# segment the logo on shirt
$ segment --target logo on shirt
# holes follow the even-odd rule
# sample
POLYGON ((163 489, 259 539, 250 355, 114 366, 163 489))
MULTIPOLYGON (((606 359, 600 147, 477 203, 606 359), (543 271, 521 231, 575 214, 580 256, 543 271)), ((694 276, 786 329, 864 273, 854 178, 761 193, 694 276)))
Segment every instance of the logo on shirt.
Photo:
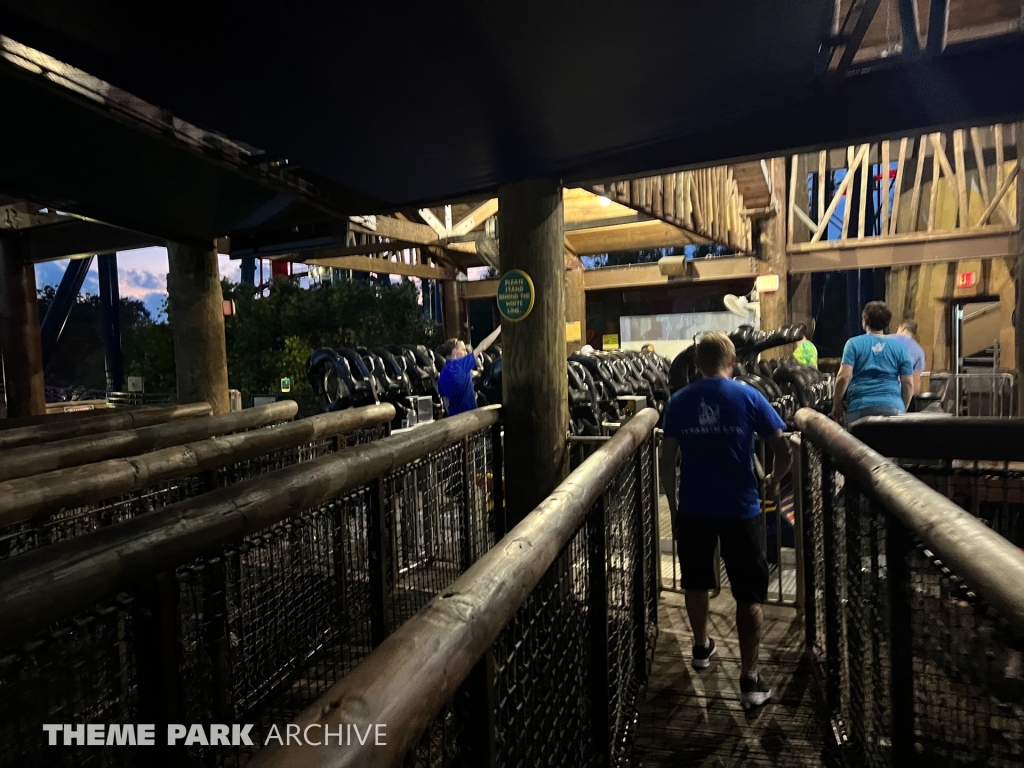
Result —
POLYGON ((720 413, 718 406, 708 406, 702 398, 699 408, 698 415, 698 421, 701 426, 714 426, 719 423, 720 413))
POLYGON ((885 346, 881 341, 871 347, 872 352, 877 354, 882 352, 885 348, 885 346))

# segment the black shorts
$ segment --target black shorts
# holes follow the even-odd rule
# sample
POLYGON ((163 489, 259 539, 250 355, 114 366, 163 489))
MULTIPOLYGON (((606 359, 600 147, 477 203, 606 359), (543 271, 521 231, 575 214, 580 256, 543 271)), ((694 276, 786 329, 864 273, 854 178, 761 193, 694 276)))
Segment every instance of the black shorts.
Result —
POLYGON ((768 566, 762 545, 761 522, 759 517, 742 520, 725 520, 698 518, 680 514, 676 522, 677 545, 681 568, 681 586, 686 590, 698 591, 713 590, 716 585, 715 561, 714 556, 716 544, 721 541, 721 556, 724 561, 733 596, 738 602, 763 603, 767 599, 768 581, 768 566))

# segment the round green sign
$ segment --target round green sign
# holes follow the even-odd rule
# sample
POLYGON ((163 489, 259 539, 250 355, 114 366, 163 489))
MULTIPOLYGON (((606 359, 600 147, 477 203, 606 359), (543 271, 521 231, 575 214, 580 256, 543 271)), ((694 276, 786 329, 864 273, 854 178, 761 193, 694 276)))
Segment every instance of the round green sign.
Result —
POLYGON ((512 322, 517 322, 526 318, 532 310, 535 300, 535 291, 533 283, 529 275, 523 271, 516 269, 505 273, 501 278, 497 287, 497 305, 502 317, 512 322))

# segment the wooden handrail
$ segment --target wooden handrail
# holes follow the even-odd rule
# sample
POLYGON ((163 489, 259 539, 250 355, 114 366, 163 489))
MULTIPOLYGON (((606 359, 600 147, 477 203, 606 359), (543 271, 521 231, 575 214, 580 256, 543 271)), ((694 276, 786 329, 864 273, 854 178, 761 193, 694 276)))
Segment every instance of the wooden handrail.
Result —
POLYGON ((315 723, 335 730, 343 724, 388 724, 386 745, 323 746, 316 749, 288 747, 269 749, 257 756, 255 767, 312 766, 338 768, 381 768, 398 765, 514 615, 586 519, 586 514, 659 421, 655 409, 645 409, 634 417, 566 479, 552 494, 440 595, 400 627, 352 671, 331 688, 296 720, 301 729, 315 723))
POLYGON ((191 404, 148 407, 130 410, 115 410, 86 417, 78 416, 74 418, 43 417, 57 420, 35 425, 13 427, 0 431, 0 451, 117 430, 123 430, 155 425, 182 419, 188 419, 212 415, 212 408, 205 402, 191 404))
POLYGON ((232 464, 253 459, 276 451, 390 422, 396 415, 392 404, 380 404, 314 416, 266 428, 187 443, 136 456, 114 459, 0 482, 0 527, 56 512, 65 507, 76 507, 135 492, 153 485, 201 472, 216 470, 232 464))
POLYGON ((72 617, 97 601, 138 585, 140 581, 238 541, 284 519, 331 500, 498 422, 500 409, 496 406, 475 410, 372 443, 352 447, 196 497, 71 540, 60 542, 0 563, 0 649, 34 635, 59 620, 72 617))
POLYGON ((1018 632, 1024 633, 1024 554, 1009 541, 943 495, 875 451, 825 416, 806 407, 795 414, 796 425, 818 449, 830 455, 846 474, 912 532, 931 551, 1018 632))
POLYGON ((263 426, 292 419, 297 411, 297 403, 288 400, 241 411, 138 428, 77 437, 14 449, 0 453, 0 482, 114 458, 136 455, 197 440, 263 426))

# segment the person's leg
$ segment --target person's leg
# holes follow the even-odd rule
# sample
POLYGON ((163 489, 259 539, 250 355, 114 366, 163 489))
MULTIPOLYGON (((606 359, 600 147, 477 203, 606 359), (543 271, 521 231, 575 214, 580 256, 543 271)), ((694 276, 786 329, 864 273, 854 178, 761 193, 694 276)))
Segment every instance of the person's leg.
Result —
POLYGON ((741 673, 750 676, 756 676, 759 656, 759 646, 761 638, 762 610, 760 603, 753 603, 737 601, 737 611, 736 616, 741 656, 741 673))
POLYGON ((685 602, 688 618, 694 637, 694 646, 706 646, 708 641, 707 626, 709 607, 709 595, 707 590, 685 590, 685 602))
POLYGON ((762 547, 760 520, 755 517, 747 520, 731 521, 723 524, 720 532, 722 551, 734 598, 737 604, 737 632, 739 636, 741 655, 741 704, 745 709, 760 706, 771 698, 771 688, 760 678, 757 670, 761 635, 762 613, 761 605, 767 597, 768 579, 768 567, 762 547))
POLYGON ((715 652, 714 641, 708 637, 707 628, 709 609, 709 591, 715 587, 714 556, 717 540, 717 531, 712 523, 680 514, 675 525, 681 574, 681 585, 684 590, 688 619, 694 634, 694 640, 692 664, 695 669, 704 669, 709 666, 711 657, 715 652))

